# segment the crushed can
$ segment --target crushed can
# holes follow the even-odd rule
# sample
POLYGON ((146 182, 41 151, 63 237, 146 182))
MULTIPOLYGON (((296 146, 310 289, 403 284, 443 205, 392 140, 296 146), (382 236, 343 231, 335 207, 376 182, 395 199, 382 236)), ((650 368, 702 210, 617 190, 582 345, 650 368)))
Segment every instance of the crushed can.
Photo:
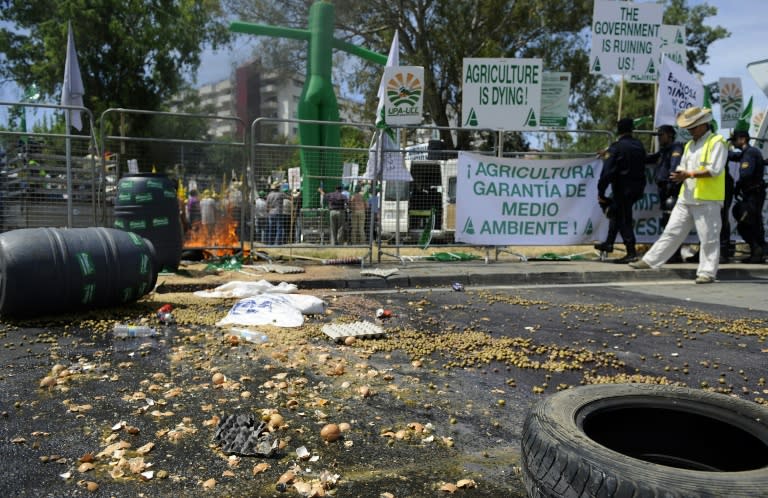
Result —
POLYGON ((457 292, 461 292, 464 291, 464 285, 459 282, 455 282, 451 284, 452 289, 457 292))

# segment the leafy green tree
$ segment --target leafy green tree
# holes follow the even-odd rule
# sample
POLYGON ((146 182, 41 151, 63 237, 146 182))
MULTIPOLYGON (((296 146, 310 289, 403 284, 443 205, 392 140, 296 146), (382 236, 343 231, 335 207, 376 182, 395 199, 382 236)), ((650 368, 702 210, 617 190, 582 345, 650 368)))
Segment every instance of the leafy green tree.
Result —
MULTIPOLYGON (((547 70, 571 71, 575 92, 572 104, 575 110, 585 112, 601 90, 599 77, 588 73, 588 47, 582 32, 591 22, 592 2, 584 0, 565 0, 546 2, 539 0, 454 0, 450 2, 436 2, 432 0, 371 0, 364 2, 353 0, 336 0, 337 36, 381 53, 387 53, 396 29, 399 33, 401 63, 425 66, 425 114, 437 125, 447 127, 461 112, 461 78, 463 57, 542 57, 547 70)), ((223 0, 229 11, 245 21, 294 27, 305 27, 310 0, 287 0, 278 4, 265 0, 223 0)), ((373 116, 376 103, 376 92, 381 76, 381 67, 354 58, 350 87, 367 95, 368 115, 373 116)), ((472 135, 459 135, 459 147, 468 148, 472 135)), ((441 135, 449 148, 455 147, 451 133, 446 130, 441 135)))
MULTIPOLYGON (((0 80, 14 80, 21 88, 36 84, 45 98, 56 101, 60 95, 66 57, 67 21, 72 22, 79 63, 85 88, 84 105, 93 111, 95 121, 106 108, 116 107, 157 110, 183 87, 185 75, 194 74, 200 64, 202 50, 206 44, 216 48, 227 42, 229 35, 218 0, 182 0, 149 2, 137 0, 0 0, 0 61, 0 80)), ((138 132, 146 121, 146 117, 134 117, 132 128, 138 132)))

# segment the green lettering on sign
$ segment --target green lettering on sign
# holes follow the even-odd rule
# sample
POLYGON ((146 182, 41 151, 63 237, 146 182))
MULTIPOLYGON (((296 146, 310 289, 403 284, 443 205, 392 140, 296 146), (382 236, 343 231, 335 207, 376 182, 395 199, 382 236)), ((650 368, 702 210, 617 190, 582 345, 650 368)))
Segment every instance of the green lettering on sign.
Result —
POLYGON ((146 222, 143 220, 137 220, 133 221, 129 221, 129 229, 132 230, 142 230, 147 228, 146 226, 146 222))
POLYGON ((467 218, 463 228, 463 233, 466 233, 471 235, 475 233, 475 230, 471 218, 467 218))
POLYGON ((470 109, 470 110, 468 118, 465 124, 465 125, 472 126, 478 126, 478 120, 474 108, 470 109))

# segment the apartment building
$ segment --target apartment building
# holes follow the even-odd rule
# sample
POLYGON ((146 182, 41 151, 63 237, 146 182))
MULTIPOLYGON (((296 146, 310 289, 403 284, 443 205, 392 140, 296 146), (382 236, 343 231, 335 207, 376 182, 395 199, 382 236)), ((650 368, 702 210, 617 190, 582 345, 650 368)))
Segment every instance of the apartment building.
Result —
MULTIPOLYGON (((304 75, 288 75, 263 70, 258 61, 251 61, 236 68, 231 78, 203 85, 197 91, 203 108, 212 109, 216 115, 240 117, 248 126, 257 118, 274 118, 281 121, 273 122, 265 120, 263 125, 256 127, 260 140, 275 140, 283 137, 289 141, 298 140, 298 123, 283 120, 297 119, 298 106, 304 84, 304 75)), ((338 97, 341 121, 359 122, 359 109, 362 105, 351 100, 338 97)), ((237 123, 230 121, 213 122, 210 131, 213 136, 233 135, 238 136, 243 132, 237 123)))

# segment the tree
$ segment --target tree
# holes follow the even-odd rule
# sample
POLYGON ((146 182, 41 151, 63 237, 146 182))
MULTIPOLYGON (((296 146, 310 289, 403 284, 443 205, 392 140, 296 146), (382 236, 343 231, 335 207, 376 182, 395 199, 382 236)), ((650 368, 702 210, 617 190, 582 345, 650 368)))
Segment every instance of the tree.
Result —
MULTIPOLYGON (((14 80, 21 88, 36 84, 44 97, 55 101, 60 94, 66 55, 67 20, 72 22, 77 52, 85 90, 85 106, 93 111, 95 121, 106 108, 116 107, 157 110, 182 88, 185 75, 194 73, 200 64, 200 56, 206 44, 216 48, 227 42, 229 35, 218 0, 183 0, 151 2, 140 0, 96 0, 88 2, 73 0, 0 0, 0 21, 4 22, 0 35, 0 58, 5 60, 0 67, 0 80, 14 80)), ((136 117, 133 122, 133 130, 140 130, 144 117, 136 117)))
MULTIPOLYGON (((542 57, 546 70, 571 71, 575 92, 572 104, 575 111, 584 112, 601 91, 600 78, 588 73, 587 44, 583 32, 591 23, 592 2, 584 0, 562 0, 555 2, 543 2, 539 0, 456 0, 449 2, 437 2, 430 0, 371 0, 364 2, 353 0, 336 0, 335 4, 338 30, 337 36, 386 54, 396 29, 400 33, 401 63, 425 66, 425 112, 436 125, 448 127, 461 113, 461 76, 464 57, 542 57)), ((224 0, 230 12, 246 21, 294 27, 305 27, 307 9, 313 2, 309 0, 286 0, 277 7, 267 0, 224 0)), ((351 87, 367 96, 368 115, 373 116, 377 102, 376 92, 381 76, 381 67, 355 59, 351 87)), ((455 143, 447 129, 441 136, 452 149, 455 143)), ((460 147, 468 146, 469 136, 460 137, 460 147)))

